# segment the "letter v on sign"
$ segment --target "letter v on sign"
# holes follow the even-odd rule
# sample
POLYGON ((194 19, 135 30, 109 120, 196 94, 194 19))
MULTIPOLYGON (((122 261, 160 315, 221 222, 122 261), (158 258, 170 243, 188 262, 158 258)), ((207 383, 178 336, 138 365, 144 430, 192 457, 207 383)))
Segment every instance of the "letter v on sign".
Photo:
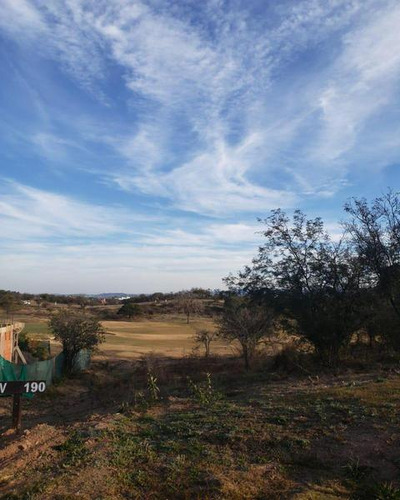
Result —
POLYGON ((5 391, 7 386, 7 383, 0 383, 0 392, 2 395, 5 391))

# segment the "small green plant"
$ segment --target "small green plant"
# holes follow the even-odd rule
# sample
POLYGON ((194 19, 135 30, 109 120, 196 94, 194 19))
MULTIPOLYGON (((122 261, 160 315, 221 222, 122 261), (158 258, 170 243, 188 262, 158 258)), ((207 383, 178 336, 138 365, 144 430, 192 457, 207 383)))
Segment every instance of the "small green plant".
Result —
POLYGON ((148 409, 150 405, 148 399, 148 398, 144 392, 145 391, 135 391, 133 395, 133 404, 138 410, 142 412, 146 412, 148 409))
POLYGON ((40 345, 37 345, 33 352, 32 351, 33 356, 40 360, 40 361, 48 359, 49 353, 48 348, 47 350, 45 346, 38 344, 40 345))
POLYGON ((396 487, 391 483, 384 483, 377 485, 374 492, 375 496, 374 499, 377 500, 400 500, 400 489, 396 487))
POLYGON ((130 408, 130 404, 127 402, 122 402, 122 403, 118 411, 118 413, 124 414, 129 412, 130 408))
POLYGON ((371 468, 366 466, 362 466, 360 463, 359 458, 355 459, 351 459, 343 468, 347 477, 354 480, 359 480, 364 478, 371 473, 371 468))
POLYGON ((28 351, 29 349, 29 338, 27 332, 23 331, 19 334, 18 338, 18 342, 19 348, 23 351, 28 351))
POLYGON ((189 388, 195 400, 204 406, 211 406, 217 402, 221 397, 221 396, 213 387, 210 373, 207 373, 205 381, 198 383, 193 382, 189 377, 188 382, 189 388))
POLYGON ((358 491, 351 497, 355 500, 400 500, 400 489, 395 486, 391 483, 384 482, 376 484, 368 488, 362 485, 363 484, 359 485, 358 491))
POLYGON ((160 398, 160 390, 157 384, 157 378, 149 371, 148 370, 147 379, 147 387, 151 401, 154 402, 158 401, 160 398))
POLYGON ((21 332, 19 335, 18 342, 19 348, 23 351, 28 352, 34 357, 41 361, 48 359, 49 355, 49 348, 46 341, 35 340, 28 336, 28 332, 21 332))

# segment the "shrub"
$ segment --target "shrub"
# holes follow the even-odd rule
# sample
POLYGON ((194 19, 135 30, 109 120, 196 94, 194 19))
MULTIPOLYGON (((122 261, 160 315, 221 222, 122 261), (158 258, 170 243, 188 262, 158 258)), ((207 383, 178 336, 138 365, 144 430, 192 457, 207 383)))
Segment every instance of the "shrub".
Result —
POLYGON ((49 324, 56 338, 62 342, 65 359, 65 369, 66 373, 71 373, 77 355, 83 349, 95 349, 100 343, 104 341, 104 331, 102 326, 97 319, 82 312, 61 311, 50 319, 49 324))

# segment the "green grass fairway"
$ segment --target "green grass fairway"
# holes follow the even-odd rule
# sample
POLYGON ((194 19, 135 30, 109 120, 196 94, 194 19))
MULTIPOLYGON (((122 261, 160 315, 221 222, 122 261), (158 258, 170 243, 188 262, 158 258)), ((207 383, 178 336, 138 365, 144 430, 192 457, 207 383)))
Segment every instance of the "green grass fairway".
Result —
POLYGON ((24 327, 23 332, 26 333, 35 338, 49 338, 51 335, 51 333, 47 322, 27 322, 24 327))

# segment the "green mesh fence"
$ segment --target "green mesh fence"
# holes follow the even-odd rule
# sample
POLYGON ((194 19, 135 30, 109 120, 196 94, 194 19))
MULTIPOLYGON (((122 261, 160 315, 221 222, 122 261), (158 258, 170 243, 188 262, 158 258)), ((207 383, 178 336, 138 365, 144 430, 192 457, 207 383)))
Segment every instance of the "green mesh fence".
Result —
MULTIPOLYGON (((47 386, 51 385, 54 380, 62 376, 64 365, 64 354, 62 351, 60 354, 50 359, 27 364, 17 364, 9 362, 0 355, 0 382, 17 381, 46 381, 47 386)), ((90 350, 81 350, 75 359, 73 372, 78 372, 88 368, 90 361, 90 350)))

